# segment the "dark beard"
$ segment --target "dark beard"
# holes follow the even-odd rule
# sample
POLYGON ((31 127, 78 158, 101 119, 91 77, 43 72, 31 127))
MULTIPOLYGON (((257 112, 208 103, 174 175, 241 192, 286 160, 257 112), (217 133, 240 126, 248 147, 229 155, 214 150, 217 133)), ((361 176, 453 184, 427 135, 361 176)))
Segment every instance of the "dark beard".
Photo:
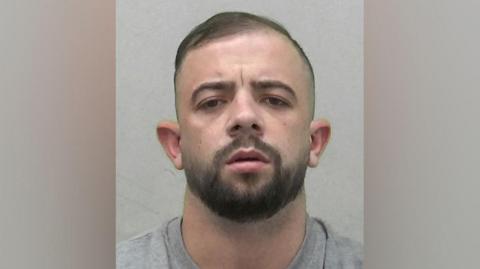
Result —
MULTIPOLYGON (((308 154, 306 153, 300 159, 297 164, 292 167, 283 167, 281 156, 278 151, 255 136, 242 136, 234 140, 227 146, 219 150, 215 155, 211 165, 203 165, 199 162, 190 156, 183 154, 182 155, 188 187, 193 194, 200 198, 207 207, 218 215, 239 223, 251 222, 270 218, 283 208, 290 202, 294 200, 303 188, 306 171, 308 154), (230 154, 242 147, 249 147, 251 146, 267 155, 271 160, 273 165, 274 173, 271 180, 259 189, 252 192, 247 191, 243 192, 238 191, 224 180, 220 179, 220 171, 230 154)), ((247 173, 241 175, 246 182, 255 182, 260 175, 255 173, 247 173)))

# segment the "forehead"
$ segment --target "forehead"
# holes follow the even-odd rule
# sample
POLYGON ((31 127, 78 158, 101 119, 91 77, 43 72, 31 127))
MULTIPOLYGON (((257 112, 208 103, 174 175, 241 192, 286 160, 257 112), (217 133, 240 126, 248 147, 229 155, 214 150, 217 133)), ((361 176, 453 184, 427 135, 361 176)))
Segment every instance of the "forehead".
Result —
POLYGON ((270 79, 279 79, 291 84, 296 88, 302 88, 306 86, 305 82, 309 81, 308 71, 307 67, 299 53, 290 41, 284 36, 276 32, 269 30, 258 30, 228 36, 213 40, 192 49, 188 52, 180 68, 176 83, 177 83, 177 89, 185 93, 197 83, 206 82, 202 80, 235 79, 240 73, 248 78, 255 79, 267 78, 270 79))
POLYGON ((282 35, 274 31, 264 29, 266 30, 252 30, 226 36, 205 42, 190 50, 186 58, 194 58, 204 54, 217 53, 224 53, 232 55, 247 56, 247 55, 241 53, 248 53, 248 56, 256 55, 254 56, 271 55, 277 53, 285 53, 290 54, 296 51, 295 49, 288 39, 282 35))

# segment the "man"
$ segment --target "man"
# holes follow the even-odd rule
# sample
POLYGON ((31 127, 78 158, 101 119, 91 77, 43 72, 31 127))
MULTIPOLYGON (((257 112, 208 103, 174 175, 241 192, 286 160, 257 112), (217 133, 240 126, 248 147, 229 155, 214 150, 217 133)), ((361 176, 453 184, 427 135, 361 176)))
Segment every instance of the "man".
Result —
POLYGON ((308 58, 298 44, 283 27, 268 19, 245 13, 228 12, 215 15, 192 30, 179 46, 176 58, 174 79, 178 122, 161 122, 157 128, 158 137, 166 153, 176 168, 185 170, 187 180, 183 216, 170 221, 157 230, 122 243, 117 248, 117 267, 123 268, 358 268, 362 265, 360 247, 352 241, 336 236, 319 220, 309 217, 306 211, 304 180, 307 166, 316 167, 330 136, 330 126, 326 120, 314 120, 314 73, 308 58))

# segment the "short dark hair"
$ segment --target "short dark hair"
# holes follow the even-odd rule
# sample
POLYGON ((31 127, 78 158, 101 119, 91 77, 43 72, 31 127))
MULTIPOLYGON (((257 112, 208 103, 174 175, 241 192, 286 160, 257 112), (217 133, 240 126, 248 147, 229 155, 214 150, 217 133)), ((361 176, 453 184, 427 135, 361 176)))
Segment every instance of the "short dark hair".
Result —
MULTIPOLYGON (((210 41, 224 37, 250 31, 262 29, 270 29, 275 31, 286 37, 293 45, 299 53, 308 68, 311 78, 311 89, 312 95, 311 101, 312 119, 314 114, 315 90, 315 81, 313 68, 308 58, 302 48, 298 43, 280 23, 268 18, 244 12, 223 12, 215 15, 193 28, 189 34, 183 39, 178 48, 175 60, 174 87, 176 88, 176 79, 187 53, 192 49, 200 46, 210 41)), ((175 98, 177 101, 176 92, 175 88, 175 98)), ((177 115, 178 117, 178 109, 176 105, 177 115)))

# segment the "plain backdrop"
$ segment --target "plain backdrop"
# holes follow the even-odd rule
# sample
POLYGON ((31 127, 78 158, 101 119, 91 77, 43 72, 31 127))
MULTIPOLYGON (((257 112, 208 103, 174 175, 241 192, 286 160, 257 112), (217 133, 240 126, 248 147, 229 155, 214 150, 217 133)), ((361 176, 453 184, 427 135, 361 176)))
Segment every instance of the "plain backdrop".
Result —
POLYGON ((363 238, 363 2, 357 1, 277 1, 273 4, 263 1, 153 1, 118 0, 117 5, 117 110, 116 130, 117 214, 117 241, 121 241, 158 226, 168 219, 181 214, 185 184, 183 171, 177 171, 167 158, 156 138, 155 127, 160 120, 175 118, 173 83, 174 61, 176 50, 180 42, 193 27, 214 14, 223 11, 245 11, 269 17, 282 23, 301 45, 312 62, 316 78, 316 116, 330 119, 332 126, 332 138, 317 168, 308 170, 306 181, 307 205, 310 215, 323 219, 339 233, 362 242, 363 238))

